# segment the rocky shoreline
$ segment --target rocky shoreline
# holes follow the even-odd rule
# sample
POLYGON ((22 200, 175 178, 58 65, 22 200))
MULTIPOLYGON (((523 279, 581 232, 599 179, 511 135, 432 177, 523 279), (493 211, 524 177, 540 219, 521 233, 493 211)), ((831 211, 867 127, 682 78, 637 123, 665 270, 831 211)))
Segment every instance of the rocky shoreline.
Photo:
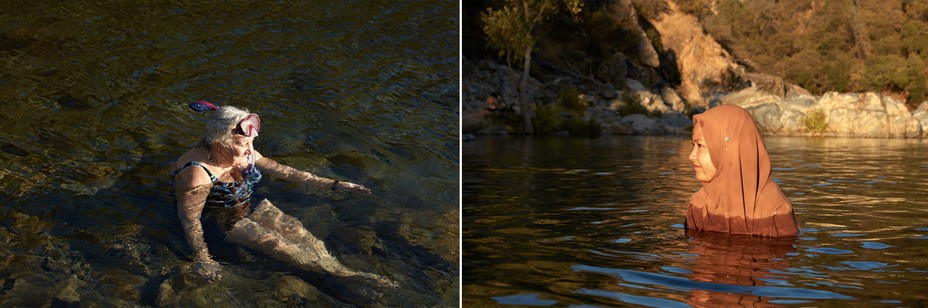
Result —
MULTIPOLYGON (((786 83, 776 77, 754 74, 744 74, 744 87, 735 91, 718 93, 708 103, 709 108, 724 104, 739 105, 750 112, 764 135, 775 136, 812 136, 878 138, 928 138, 928 101, 921 103, 918 108, 910 111, 900 99, 878 93, 846 93, 828 92, 820 96, 811 95, 803 89, 786 83)), ((669 85, 650 89, 635 79, 624 78, 619 90, 610 83, 579 81, 568 76, 544 83, 532 78, 529 83, 529 101, 544 104, 564 88, 571 87, 580 91, 579 99, 586 107, 582 116, 584 121, 593 120, 601 126, 603 135, 665 135, 688 134, 692 126, 691 115, 706 110, 703 106, 690 107, 669 85), (621 115, 632 103, 641 105, 648 113, 621 115)), ((511 108, 515 113, 520 114, 515 87, 518 73, 506 66, 489 60, 463 62, 462 127, 468 141, 475 135, 502 135, 514 133, 511 128, 498 125, 487 119, 494 114, 486 111, 486 97, 496 92, 503 108, 511 108)), ((570 135, 565 130, 551 133, 559 136, 570 135)))
MULTIPOLYGON (((542 56, 553 52, 539 48, 527 87, 521 90, 538 122, 549 124, 556 121, 593 123, 599 127, 598 133, 605 135, 653 135, 688 134, 692 125, 691 116, 719 104, 740 105, 750 112, 764 135, 881 138, 928 138, 928 102, 905 102, 906 92, 826 93, 816 95, 779 77, 757 73, 729 53, 703 26, 698 18, 681 10, 674 1, 665 2, 668 6, 657 12, 640 14, 631 0, 617 0, 606 5, 605 16, 637 40, 636 48, 594 59, 576 60, 589 65, 580 69, 570 62, 542 56), (566 111, 557 105, 565 93, 575 94, 583 106, 566 111)), ((465 134, 520 134, 523 129, 499 120, 500 116, 486 110, 486 98, 494 92, 501 103, 520 115, 518 83, 521 74, 496 61, 464 58, 462 66, 462 129, 465 134)), ((542 134, 571 135, 564 131, 543 130, 542 134)), ((569 46, 580 50, 584 46, 569 46)))

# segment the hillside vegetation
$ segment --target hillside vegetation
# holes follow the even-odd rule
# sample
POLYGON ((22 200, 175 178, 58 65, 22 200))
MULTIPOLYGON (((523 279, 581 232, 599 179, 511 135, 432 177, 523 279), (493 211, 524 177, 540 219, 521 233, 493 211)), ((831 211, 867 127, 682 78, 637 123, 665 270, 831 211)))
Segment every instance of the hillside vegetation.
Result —
MULTIPOLYGON (((680 9, 699 18, 704 31, 716 39, 739 63, 750 71, 777 76, 819 95, 828 91, 849 92, 881 92, 901 98, 912 109, 928 97, 928 0, 888 0, 884 1, 844 0, 689 0, 675 2, 680 9)), ((649 22, 658 20, 668 7, 664 0, 631 0, 637 19, 636 26, 644 30, 646 39, 616 19, 622 12, 609 11, 611 1, 586 1, 579 20, 563 13, 546 20, 534 30, 539 39, 535 51, 537 62, 532 64, 532 75, 539 78, 562 74, 598 79, 599 65, 617 52, 626 54, 631 62, 640 62, 640 42, 648 42, 660 56, 660 66, 647 74, 660 80, 642 80, 643 84, 666 83, 674 87, 679 81, 679 72, 674 66, 673 57, 664 52, 660 35, 649 22)), ((485 38, 480 30, 480 15, 488 8, 500 6, 501 1, 464 1, 463 52, 466 59, 496 58, 502 63, 507 63, 493 50, 487 50, 485 38)))
POLYGON ((835 1, 813 0, 760 0, 746 1, 732 0, 704 1, 680 1, 688 3, 683 9, 701 19, 706 30, 733 54, 742 64, 761 72, 782 77, 816 94, 821 94, 827 91, 850 92, 888 92, 902 98, 913 107, 927 98, 928 80, 928 0, 841 0, 835 1))

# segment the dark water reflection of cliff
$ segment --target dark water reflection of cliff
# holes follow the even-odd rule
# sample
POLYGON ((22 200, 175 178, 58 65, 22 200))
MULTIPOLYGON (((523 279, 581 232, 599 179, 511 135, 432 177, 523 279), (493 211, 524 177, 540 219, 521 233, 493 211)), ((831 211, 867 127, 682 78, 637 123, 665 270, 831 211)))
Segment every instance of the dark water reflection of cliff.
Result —
POLYGON ((248 254, 219 257, 226 274, 222 282, 202 287, 189 281, 187 247, 174 210, 169 167, 202 133, 205 117, 187 110, 186 103, 201 99, 244 107, 260 114, 265 126, 255 144, 264 154, 317 174, 364 183, 375 192, 370 198, 325 195, 276 180, 264 180, 257 193, 299 219, 350 267, 381 273, 399 282, 403 289, 386 295, 383 305, 456 305, 458 293, 458 39, 457 5, 452 2, 409 1, 396 3, 336 1, 140 5, 137 1, 80 2, 6 3, 0 13, 0 176, 0 306, 62 305, 77 302, 107 306, 137 305, 220 306, 340 305, 352 299, 318 278, 300 273, 263 256, 248 254))
POLYGON ((687 158, 692 145, 686 137, 606 137, 595 139, 485 137, 463 144, 463 213, 464 305, 639 305, 660 307, 789 304, 812 305, 845 305, 857 301, 868 304, 915 305, 928 301, 928 250, 923 249, 928 242, 928 164, 923 157, 928 150, 928 143, 915 140, 785 138, 766 138, 775 178, 795 206, 802 233, 798 239, 779 241, 752 238, 685 235, 682 224, 687 198, 699 187, 687 158))

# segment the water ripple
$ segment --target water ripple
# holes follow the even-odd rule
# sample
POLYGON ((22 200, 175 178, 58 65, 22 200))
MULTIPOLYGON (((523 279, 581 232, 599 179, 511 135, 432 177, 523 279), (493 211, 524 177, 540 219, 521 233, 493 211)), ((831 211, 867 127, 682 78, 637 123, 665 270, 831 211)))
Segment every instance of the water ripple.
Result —
POLYGON ((513 305, 536 306, 550 306, 554 305, 558 303, 557 301, 544 299, 540 299, 538 294, 518 294, 520 295, 500 296, 492 297, 497 303, 505 305, 513 305))
POLYGON ((876 250, 885 249, 893 247, 893 246, 877 242, 862 242, 860 247, 867 249, 872 249, 876 250))
POLYGON ((619 269, 580 265, 572 265, 573 271, 598 273, 622 279, 627 282, 648 285, 657 285, 679 291, 703 290, 726 293, 735 293, 778 298, 797 299, 831 299, 851 300, 855 298, 845 295, 828 291, 800 288, 795 288, 772 286, 747 286, 698 281, 667 275, 623 269, 619 269))
POLYGON ((821 247, 811 247, 813 248, 808 248, 807 251, 811 252, 827 254, 833 255, 850 254, 854 252, 850 250, 849 250, 833 248, 821 247))
POLYGON ((687 157, 692 148, 686 137, 615 137, 599 138, 547 138, 485 137, 462 145, 464 193, 465 305, 494 305, 489 296, 538 293, 540 299, 556 299, 557 306, 690 305, 732 306, 749 294, 769 304, 840 305, 836 300, 856 299, 902 301, 903 305, 920 300, 925 288, 910 282, 928 279, 928 256, 920 243, 928 239, 928 208, 928 183, 921 154, 928 152, 927 143, 901 140, 794 138, 765 138, 775 179, 794 207, 800 226, 800 237, 783 245, 723 238, 716 241, 699 240, 684 229, 683 218, 689 196, 700 187, 693 178, 687 157), (556 266, 536 267, 484 267, 502 262, 510 265, 552 261, 556 266), (570 235, 576 240, 541 242, 537 239, 555 239, 570 235), (541 219, 556 219, 559 224, 532 224, 541 219), (486 223, 466 223, 469 216, 486 223), (521 226, 520 232, 508 233, 514 226, 521 226), (596 175, 600 172, 614 172, 610 175, 596 175), (577 263, 588 267, 578 271, 577 263))

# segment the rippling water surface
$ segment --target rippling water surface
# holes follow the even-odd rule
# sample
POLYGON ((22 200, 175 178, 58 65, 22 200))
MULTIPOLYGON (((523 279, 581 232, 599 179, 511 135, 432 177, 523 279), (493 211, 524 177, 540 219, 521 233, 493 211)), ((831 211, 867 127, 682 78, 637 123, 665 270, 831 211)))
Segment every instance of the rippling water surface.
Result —
POLYGON ((812 306, 857 304, 924 305, 928 300, 928 184, 928 163, 923 159, 928 147, 925 141, 861 139, 766 138, 776 180, 792 202, 801 225, 799 238, 783 240, 684 234, 683 218, 689 196, 699 188, 687 157, 692 148, 686 137, 618 137, 583 139, 485 137, 463 144, 464 305, 503 305, 558 306, 571 305, 716 306, 774 304, 812 306))
POLYGON ((300 272, 258 254, 241 250, 222 255, 222 248, 212 247, 225 271, 222 282, 202 286, 190 281, 188 249, 175 214, 169 165, 200 138, 207 116, 190 111, 185 104, 201 99, 243 107, 261 115, 264 126, 255 146, 264 154, 306 171, 365 184, 375 192, 369 198, 310 191, 279 180, 265 179, 257 193, 299 219, 349 267, 388 275, 403 287, 383 297, 382 305, 455 305, 458 299, 458 32, 457 5, 452 2, 406 1, 393 3, 358 1, 258 2, 196 4, 179 2, 141 6, 137 1, 5 3, 0 18, 0 158, 4 162, 0 168, 0 304, 22 306, 60 305, 78 302, 108 306, 139 305, 217 306, 288 305, 328 306, 354 303, 355 297, 321 278, 300 272))

